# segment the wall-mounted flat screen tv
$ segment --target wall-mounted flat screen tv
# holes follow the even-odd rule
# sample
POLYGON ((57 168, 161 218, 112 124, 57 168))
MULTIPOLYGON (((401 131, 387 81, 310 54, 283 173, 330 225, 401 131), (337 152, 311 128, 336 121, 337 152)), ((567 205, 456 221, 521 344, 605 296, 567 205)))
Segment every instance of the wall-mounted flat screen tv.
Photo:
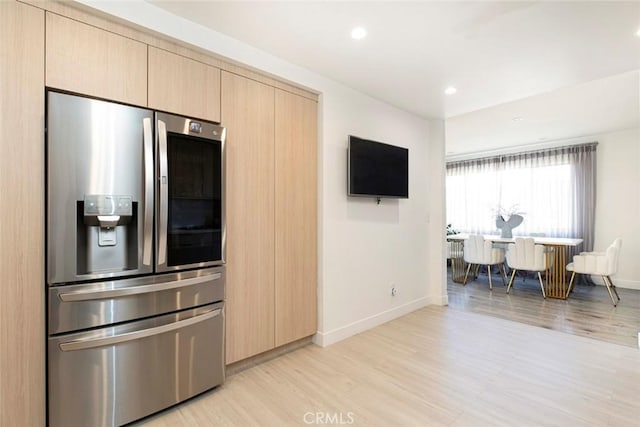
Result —
POLYGON ((349 136, 348 161, 348 196, 364 196, 381 198, 385 197, 394 198, 408 198, 408 149, 370 140, 364 139, 354 136, 349 136))

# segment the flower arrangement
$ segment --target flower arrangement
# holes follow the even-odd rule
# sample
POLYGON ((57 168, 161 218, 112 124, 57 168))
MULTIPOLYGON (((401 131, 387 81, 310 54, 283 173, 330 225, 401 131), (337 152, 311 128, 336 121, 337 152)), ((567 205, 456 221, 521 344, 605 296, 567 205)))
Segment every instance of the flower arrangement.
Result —
POLYGON ((518 210, 518 204, 515 204, 506 209, 499 205, 494 209, 496 219, 500 218, 504 221, 508 221, 512 216, 517 215, 521 216, 525 214, 524 212, 518 210))
POLYGON ((452 224, 447 224, 446 229, 446 234, 447 236, 450 235, 458 234, 460 232, 454 229, 453 230, 452 224))

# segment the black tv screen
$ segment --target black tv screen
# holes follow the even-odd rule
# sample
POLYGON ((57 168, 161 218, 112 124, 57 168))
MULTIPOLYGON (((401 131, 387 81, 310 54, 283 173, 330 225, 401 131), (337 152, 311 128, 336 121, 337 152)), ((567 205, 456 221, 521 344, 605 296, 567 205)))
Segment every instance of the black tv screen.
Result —
POLYGON ((370 140, 349 136, 348 161, 348 195, 353 196, 408 198, 408 149, 370 140))

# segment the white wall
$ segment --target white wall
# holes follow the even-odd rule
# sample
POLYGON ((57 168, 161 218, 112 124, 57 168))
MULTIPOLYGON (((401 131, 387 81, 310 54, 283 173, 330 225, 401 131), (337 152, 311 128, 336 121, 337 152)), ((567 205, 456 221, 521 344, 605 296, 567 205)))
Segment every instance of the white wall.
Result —
POLYGON ((640 128, 626 130, 598 135, 591 139, 599 142, 597 149, 597 191, 595 237, 594 250, 603 250, 617 237, 621 237, 623 241, 620 256, 618 273, 612 278, 616 286, 640 289, 640 133, 640 128))
POLYGON ((428 256, 429 262, 429 272, 428 279, 430 284, 441 283, 441 287, 430 286, 430 299, 433 303, 444 305, 448 304, 447 287, 446 248, 446 208, 445 189, 446 177, 445 144, 439 141, 446 141, 445 122, 441 120, 431 120, 430 125, 428 171, 428 189, 429 193, 428 220, 429 252, 428 256))
POLYGON ((429 257, 429 234, 427 224, 429 217, 429 206, 443 194, 442 189, 430 188, 428 166, 434 151, 439 154, 443 149, 432 149, 432 145, 443 147, 443 138, 432 144, 429 138, 428 122, 344 87, 333 86, 323 93, 322 100, 323 119, 321 217, 321 267, 320 296, 323 316, 316 342, 326 345, 431 303, 442 302, 441 283, 429 282, 428 275, 431 261, 429 257), (349 134, 409 148, 409 199, 383 199, 379 205, 373 198, 346 197, 347 138, 349 134), (397 287, 397 296, 391 297, 391 286, 397 287))
POLYGON ((176 17, 143 1, 105 2, 80 0, 85 4, 107 13, 256 68, 320 92, 319 115, 319 226, 318 293, 319 311, 317 344, 327 345, 430 303, 446 304, 446 285, 444 271, 444 134, 442 122, 436 122, 431 128, 428 121, 390 106, 335 82, 218 33, 176 17), (409 200, 384 199, 379 206, 373 199, 346 197, 347 139, 349 133, 409 148, 410 165, 409 200), (393 283, 398 289, 397 296, 391 297, 390 288, 393 283))

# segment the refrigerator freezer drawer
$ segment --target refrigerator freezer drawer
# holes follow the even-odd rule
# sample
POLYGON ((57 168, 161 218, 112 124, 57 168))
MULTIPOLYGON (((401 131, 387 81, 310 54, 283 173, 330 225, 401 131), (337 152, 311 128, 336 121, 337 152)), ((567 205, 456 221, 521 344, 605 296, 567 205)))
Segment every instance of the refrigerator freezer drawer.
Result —
POLYGON ((166 408, 223 383, 224 379, 224 325, 223 302, 199 308, 101 329, 49 338, 48 343, 49 358, 48 367, 49 423, 50 427, 97 426, 114 426, 128 423, 166 408))
POLYGON ((57 334, 133 320, 163 314, 224 300, 225 266, 215 268, 132 279, 125 279, 79 285, 52 287, 48 290, 50 320, 49 325, 49 334, 57 334))

